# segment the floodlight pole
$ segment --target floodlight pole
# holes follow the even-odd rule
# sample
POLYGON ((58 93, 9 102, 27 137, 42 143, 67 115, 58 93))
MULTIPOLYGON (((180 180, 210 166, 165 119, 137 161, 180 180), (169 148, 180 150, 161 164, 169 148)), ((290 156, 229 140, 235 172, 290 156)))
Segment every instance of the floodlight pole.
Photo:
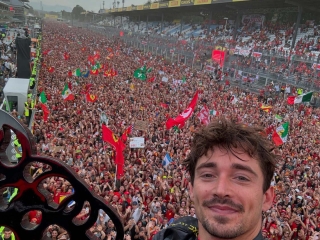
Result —
POLYGON ((161 19, 161 25, 160 30, 161 28, 161 34, 163 30, 163 27, 164 15, 162 12, 161 19))

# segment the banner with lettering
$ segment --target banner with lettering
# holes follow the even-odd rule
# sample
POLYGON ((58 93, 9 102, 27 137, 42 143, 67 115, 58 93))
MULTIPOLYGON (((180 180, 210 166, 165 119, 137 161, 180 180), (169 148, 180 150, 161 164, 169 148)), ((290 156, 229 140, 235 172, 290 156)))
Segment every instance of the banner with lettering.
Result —
POLYGON ((180 6, 190 6, 194 5, 194 0, 180 0, 180 6))
POLYGON ((180 0, 171 0, 173 1, 169 1, 169 5, 168 6, 169 8, 174 7, 180 7, 180 0))
POLYGON ((262 55, 262 53, 258 52, 253 52, 253 57, 254 57, 258 60, 260 60, 262 55))
POLYGON ((151 9, 159 9, 159 3, 151 3, 150 8, 151 9))
POLYGON ((320 64, 314 63, 312 66, 313 69, 320 70, 320 64))
POLYGON ((208 65, 205 67, 205 71, 210 72, 214 72, 215 68, 215 67, 208 65))
POLYGON ((212 3, 212 0, 194 0, 194 5, 197 5, 210 4, 212 3))

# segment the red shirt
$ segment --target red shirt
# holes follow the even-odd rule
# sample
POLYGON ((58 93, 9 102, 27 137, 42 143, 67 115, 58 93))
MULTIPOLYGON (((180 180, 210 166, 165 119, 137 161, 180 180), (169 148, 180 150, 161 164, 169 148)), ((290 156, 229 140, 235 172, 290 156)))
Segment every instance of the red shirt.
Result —
POLYGON ((42 214, 39 210, 39 212, 35 210, 31 210, 33 211, 30 211, 28 215, 30 223, 32 220, 32 219, 36 219, 36 224, 40 224, 42 219, 42 214))
POLYGON ((166 212, 165 216, 168 220, 169 222, 170 220, 170 219, 174 217, 174 211, 170 209, 167 209, 166 212))

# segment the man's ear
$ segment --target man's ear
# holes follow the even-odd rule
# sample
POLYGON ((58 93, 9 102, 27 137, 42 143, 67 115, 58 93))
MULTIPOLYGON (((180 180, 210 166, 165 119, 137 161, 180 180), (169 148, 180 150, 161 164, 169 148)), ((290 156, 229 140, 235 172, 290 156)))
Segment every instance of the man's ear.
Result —
POLYGON ((189 194, 190 198, 194 203, 194 195, 193 190, 193 186, 191 182, 188 183, 189 189, 189 194))
POLYGON ((274 188, 271 186, 264 194, 263 198, 262 211, 266 211, 270 209, 273 203, 274 197, 275 196, 274 193, 274 188))

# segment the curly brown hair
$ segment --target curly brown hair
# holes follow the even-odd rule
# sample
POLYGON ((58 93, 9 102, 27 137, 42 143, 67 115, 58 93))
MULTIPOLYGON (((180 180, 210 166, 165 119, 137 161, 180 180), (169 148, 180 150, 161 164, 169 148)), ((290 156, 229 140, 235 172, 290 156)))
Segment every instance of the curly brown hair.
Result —
POLYGON ((237 153, 241 152, 245 152, 251 157, 258 160, 260 166, 264 177, 263 192, 266 192, 269 188, 274 174, 277 156, 273 153, 272 149, 273 147, 271 143, 265 136, 264 131, 261 127, 255 126, 249 126, 239 123, 234 123, 223 118, 219 118, 208 125, 202 128, 198 131, 195 134, 192 141, 191 151, 188 157, 183 162, 190 174, 191 182, 192 186, 194 182, 195 170, 198 159, 202 156, 207 154, 209 149, 212 151, 215 146, 221 147, 229 151, 238 158, 237 153))

